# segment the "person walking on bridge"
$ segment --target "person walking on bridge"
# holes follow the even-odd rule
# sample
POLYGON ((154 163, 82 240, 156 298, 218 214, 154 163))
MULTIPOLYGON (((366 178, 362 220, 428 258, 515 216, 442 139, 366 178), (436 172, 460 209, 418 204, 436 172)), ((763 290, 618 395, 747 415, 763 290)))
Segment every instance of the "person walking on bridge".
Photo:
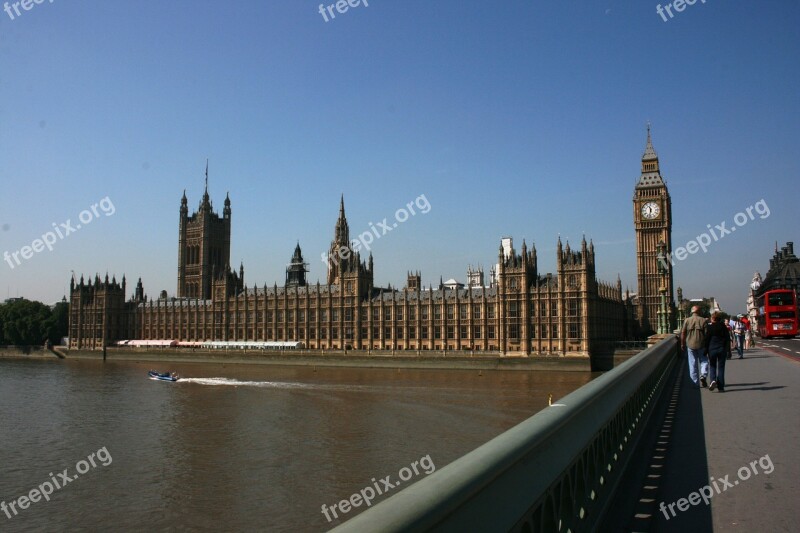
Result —
POLYGON ((699 315, 700 306, 693 306, 691 309, 691 316, 685 320, 681 330, 680 338, 682 351, 686 351, 688 360, 690 377, 693 383, 702 387, 707 387, 708 367, 708 360, 705 347, 706 339, 706 319, 699 315), (699 365, 699 378, 698 375, 698 363, 699 365))
POLYGON ((750 350, 754 345, 752 338, 751 323, 748 317, 744 316, 741 321, 744 325, 745 331, 745 350, 750 350))
POLYGON ((736 320, 733 324, 733 331, 735 339, 735 344, 739 358, 739 359, 743 359, 743 354, 745 335, 745 328, 744 324, 742 320, 743 315, 739 314, 736 318, 736 320))
POLYGON ((725 364, 728 357, 731 352, 731 339, 727 328, 722 321, 720 312, 713 312, 710 323, 707 328, 704 348, 710 363, 710 376, 711 382, 709 386, 710 391, 717 389, 721 392, 724 392, 724 378, 725 364))
MULTIPOLYGON (((733 346, 735 341, 734 338, 733 327, 730 318, 726 318, 725 320, 724 318, 724 323, 728 332, 731 343, 732 347, 733 346)), ((727 359, 731 359, 731 354, 727 355, 727 359)))

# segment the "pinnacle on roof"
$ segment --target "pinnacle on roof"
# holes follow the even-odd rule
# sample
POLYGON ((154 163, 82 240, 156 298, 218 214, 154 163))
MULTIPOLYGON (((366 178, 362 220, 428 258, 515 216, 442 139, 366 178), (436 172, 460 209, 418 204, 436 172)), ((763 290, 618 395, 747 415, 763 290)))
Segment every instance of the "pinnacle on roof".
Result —
POLYGON ((651 138, 651 126, 648 121, 647 128, 647 138, 645 151, 642 157, 642 161, 656 159, 658 158, 657 154, 654 149, 651 138))
POLYGON ((201 210, 205 209, 210 211, 212 208, 208 191, 208 158, 207 160, 205 175, 205 184, 204 193, 200 203, 200 208, 201 210))
POLYGON ((647 128, 647 138, 645 151, 642 157, 641 168, 641 175, 636 185, 637 189, 656 187, 661 187, 666 184, 660 174, 659 161, 658 157, 653 147, 651 138, 650 125, 648 121, 647 128))
POLYGON ((340 209, 338 218, 335 227, 335 231, 334 242, 343 245, 349 245, 349 227, 346 219, 344 206, 343 193, 340 199, 340 209))
POLYGON ((298 240, 291 259, 290 265, 304 265, 304 262, 300 245, 298 240))

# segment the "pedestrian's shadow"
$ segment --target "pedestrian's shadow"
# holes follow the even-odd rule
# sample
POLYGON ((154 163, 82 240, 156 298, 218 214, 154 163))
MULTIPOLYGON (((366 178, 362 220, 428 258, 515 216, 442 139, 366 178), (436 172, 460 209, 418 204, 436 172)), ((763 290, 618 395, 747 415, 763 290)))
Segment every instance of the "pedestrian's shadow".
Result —
POLYGON ((786 388, 785 386, 765 386, 757 387, 735 388, 730 387, 744 386, 750 384, 726 384, 725 393, 735 392, 750 391, 768 391, 786 388))

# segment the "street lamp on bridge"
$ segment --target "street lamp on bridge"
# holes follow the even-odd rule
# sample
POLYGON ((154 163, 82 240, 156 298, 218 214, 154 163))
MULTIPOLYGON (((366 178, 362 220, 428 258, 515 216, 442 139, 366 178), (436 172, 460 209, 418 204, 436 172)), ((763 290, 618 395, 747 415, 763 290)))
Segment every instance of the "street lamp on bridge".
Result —
POLYGON ((660 303, 658 313, 658 334, 664 334, 668 333, 669 327, 669 312, 667 308, 666 293, 666 276, 667 272, 666 261, 666 246, 663 240, 660 240, 657 246, 657 261, 659 277, 659 285, 660 303))

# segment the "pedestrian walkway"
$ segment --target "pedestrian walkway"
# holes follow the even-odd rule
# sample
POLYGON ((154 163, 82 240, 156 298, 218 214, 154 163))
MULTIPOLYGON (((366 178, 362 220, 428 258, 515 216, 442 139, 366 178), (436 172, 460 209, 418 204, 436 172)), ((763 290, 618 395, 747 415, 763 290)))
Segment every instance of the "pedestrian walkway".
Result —
POLYGON ((800 363, 760 346, 745 353, 745 358, 728 360, 726 366, 726 389, 724 393, 695 388, 689 379, 686 360, 682 360, 675 386, 667 395, 670 405, 651 458, 651 470, 659 477, 648 477, 644 483, 653 488, 652 514, 649 518, 649 530, 661 532, 724 531, 797 531, 800 523, 800 404, 800 363))

